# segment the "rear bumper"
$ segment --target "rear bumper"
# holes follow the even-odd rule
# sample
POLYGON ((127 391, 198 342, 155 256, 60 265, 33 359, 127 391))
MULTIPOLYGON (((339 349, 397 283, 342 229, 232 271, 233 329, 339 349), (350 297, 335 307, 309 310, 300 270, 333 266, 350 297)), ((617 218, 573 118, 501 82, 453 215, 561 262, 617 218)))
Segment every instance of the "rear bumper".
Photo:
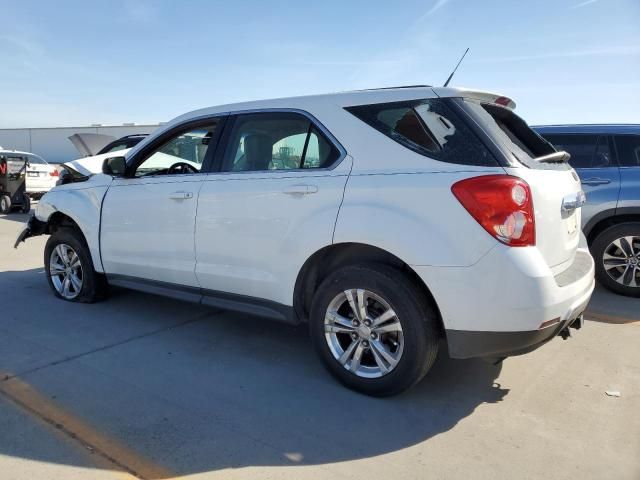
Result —
POLYGON ((582 324, 582 312, 575 317, 535 331, 503 332, 493 332, 450 330, 446 331, 449 353, 450 357, 460 359, 480 357, 493 357, 500 358, 520 355, 528 353, 540 347, 557 336, 564 330, 570 327, 575 323, 582 324))
POLYGON ((436 267, 414 266, 415 270, 429 287, 440 311, 446 333, 450 356, 454 358, 489 357, 518 355, 535 349, 556 336, 585 310, 595 286, 594 273, 594 263, 583 241, 571 266, 564 272, 554 275, 535 247, 513 248, 498 246, 474 265, 467 267, 436 267))

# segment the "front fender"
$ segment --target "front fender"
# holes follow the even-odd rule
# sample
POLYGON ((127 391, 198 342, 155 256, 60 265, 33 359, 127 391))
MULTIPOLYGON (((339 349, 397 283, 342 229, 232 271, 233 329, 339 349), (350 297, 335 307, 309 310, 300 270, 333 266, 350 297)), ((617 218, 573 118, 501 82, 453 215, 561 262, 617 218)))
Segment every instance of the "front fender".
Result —
POLYGON ((24 236, 18 238, 16 245, 27 238, 48 232, 49 223, 55 214, 60 213, 72 219, 83 234, 88 245, 94 268, 98 272, 104 272, 101 260, 99 245, 100 221, 102 201, 109 187, 111 178, 100 174, 96 182, 85 182, 81 184, 71 184, 55 188, 42 197, 36 209, 34 218, 27 225, 28 230, 24 236))

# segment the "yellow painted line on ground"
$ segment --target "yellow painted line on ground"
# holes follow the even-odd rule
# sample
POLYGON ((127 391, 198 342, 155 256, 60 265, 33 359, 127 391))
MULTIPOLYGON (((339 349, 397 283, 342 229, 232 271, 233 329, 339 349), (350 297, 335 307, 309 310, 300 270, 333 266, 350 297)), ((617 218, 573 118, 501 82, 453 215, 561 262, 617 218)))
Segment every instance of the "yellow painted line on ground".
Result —
POLYGON ((640 324, 640 319, 633 319, 600 313, 596 312, 586 311, 584 314, 586 320, 591 320, 614 324, 640 324))
POLYGON ((97 467, 107 470, 114 470, 119 477, 130 480, 135 478, 148 479, 163 479, 176 478, 173 474, 166 469, 141 456, 125 445, 99 431, 76 416, 65 410, 38 392, 27 383, 16 377, 12 377, 4 372, 0 372, 0 378, 10 378, 5 381, 0 381, 0 393, 17 405, 28 414, 51 426, 58 433, 66 436, 74 441, 78 446, 92 452, 91 458, 97 467))

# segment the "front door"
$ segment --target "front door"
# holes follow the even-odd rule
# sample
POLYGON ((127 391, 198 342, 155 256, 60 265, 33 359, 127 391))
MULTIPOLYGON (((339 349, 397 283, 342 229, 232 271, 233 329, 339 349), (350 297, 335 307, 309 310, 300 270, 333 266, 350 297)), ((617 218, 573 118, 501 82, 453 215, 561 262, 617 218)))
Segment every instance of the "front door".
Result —
POLYGON ((205 171, 215 146, 219 121, 214 119, 204 124, 180 128, 163 136, 139 152, 130 162, 126 178, 114 179, 103 202, 101 229, 101 248, 103 265, 107 275, 116 275, 195 287, 199 286, 195 274, 194 230, 198 195, 206 175, 205 171))

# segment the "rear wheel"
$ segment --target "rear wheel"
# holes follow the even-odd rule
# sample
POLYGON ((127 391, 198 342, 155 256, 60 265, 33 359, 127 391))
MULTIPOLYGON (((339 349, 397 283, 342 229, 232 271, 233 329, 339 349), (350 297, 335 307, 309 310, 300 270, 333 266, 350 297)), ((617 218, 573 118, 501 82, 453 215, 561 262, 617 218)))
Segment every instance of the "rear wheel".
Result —
POLYGON ((344 267, 323 280, 313 300, 310 317, 310 331, 313 344, 328 370, 342 383, 352 389, 369 395, 384 396, 396 394, 416 384, 427 372, 437 356, 439 338, 436 316, 427 299, 408 279, 401 271, 382 265, 344 267))
POLYGON ((75 302, 90 303, 103 298, 106 292, 106 283, 104 276, 94 271, 88 247, 80 233, 75 228, 59 228, 50 237, 45 246, 44 260, 48 283, 56 296, 65 300, 75 302))
POLYGON ((0 213, 5 214, 6 214, 10 213, 12 204, 11 199, 8 195, 3 195, 1 196, 0 197, 0 213))
POLYGON ((603 286, 617 293, 628 296, 640 297, 640 222, 631 222, 612 226, 598 235, 593 242, 591 249, 596 265, 596 277, 603 286))

